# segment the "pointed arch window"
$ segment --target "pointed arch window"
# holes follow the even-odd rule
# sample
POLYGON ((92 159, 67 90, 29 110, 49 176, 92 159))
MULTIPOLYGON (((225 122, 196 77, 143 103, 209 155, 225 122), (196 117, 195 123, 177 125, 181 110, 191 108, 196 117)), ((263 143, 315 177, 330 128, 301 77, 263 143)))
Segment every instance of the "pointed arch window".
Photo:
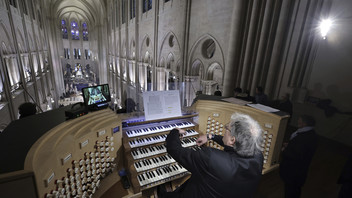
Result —
POLYGON ((35 12, 34 10, 35 6, 34 2, 30 1, 29 4, 30 6, 31 4, 31 13, 34 20, 36 19, 35 12))
POLYGON ((116 25, 117 28, 119 24, 119 16, 118 18, 119 13, 118 10, 119 12, 118 5, 118 1, 116 1, 116 6, 115 13, 116 21, 115 19, 116 25))
POLYGON ((126 11, 125 13, 126 5, 126 1, 124 0, 122 0, 122 4, 121 9, 122 13, 121 11, 122 17, 122 23, 123 25, 126 21, 126 11))
POLYGON ((72 21, 71 24, 71 30, 72 40, 77 40, 81 39, 79 37, 79 29, 78 24, 74 21, 72 21))
POLYGON ((68 39, 68 35, 66 22, 67 21, 63 20, 62 19, 61 24, 62 38, 64 39, 68 39))
POLYGON ((82 31, 83 39, 84 41, 88 41, 88 28, 86 23, 84 22, 82 25, 82 31))
POLYGON ((152 9, 152 0, 145 0, 141 1, 143 2, 143 13, 144 13, 152 9))
POLYGON ((11 0, 9 1, 10 5, 11 5, 16 8, 17 8, 17 5, 16 0, 11 0))
POLYGON ((136 18, 135 17, 135 10, 136 4, 135 0, 131 0, 130 3, 130 19, 136 18))
POLYGON ((28 13, 26 1, 20 1, 22 2, 22 6, 19 7, 21 8, 23 13, 26 15, 28 15, 28 13))

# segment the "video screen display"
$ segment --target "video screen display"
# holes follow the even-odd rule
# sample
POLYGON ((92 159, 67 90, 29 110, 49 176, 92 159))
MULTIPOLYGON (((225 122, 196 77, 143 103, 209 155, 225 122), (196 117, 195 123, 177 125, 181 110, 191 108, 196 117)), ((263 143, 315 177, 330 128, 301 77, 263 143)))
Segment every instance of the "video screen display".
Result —
POLYGON ((108 84, 102 84, 104 85, 100 85, 88 87, 83 88, 82 90, 84 101, 87 106, 95 105, 103 103, 106 103, 111 101, 111 98, 108 84))

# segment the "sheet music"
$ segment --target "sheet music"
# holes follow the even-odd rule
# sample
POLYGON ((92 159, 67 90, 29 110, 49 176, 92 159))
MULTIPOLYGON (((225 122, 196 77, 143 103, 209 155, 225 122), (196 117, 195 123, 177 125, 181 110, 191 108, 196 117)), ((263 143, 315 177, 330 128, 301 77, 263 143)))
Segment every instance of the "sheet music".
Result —
POLYGON ((260 104, 248 104, 246 105, 263 111, 268 112, 276 112, 280 111, 280 110, 272 108, 271 107, 260 104))
POLYGON ((170 91, 160 91, 144 92, 143 95, 143 100, 145 115, 145 119, 147 120, 151 120, 164 118, 182 116, 181 107, 179 92, 178 90, 172 90, 170 91))
POLYGON ((247 104, 251 103, 251 102, 239 99, 232 97, 228 98, 225 98, 221 100, 226 101, 234 104, 243 105, 243 106, 247 104))

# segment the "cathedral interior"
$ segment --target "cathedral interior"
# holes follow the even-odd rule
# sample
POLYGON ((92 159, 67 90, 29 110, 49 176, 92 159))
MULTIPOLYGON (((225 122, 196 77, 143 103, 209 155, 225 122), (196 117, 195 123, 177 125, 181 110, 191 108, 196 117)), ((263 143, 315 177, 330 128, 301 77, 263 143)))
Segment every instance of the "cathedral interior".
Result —
POLYGON ((38 114, 51 111, 83 101, 81 88, 108 83, 111 96, 111 104, 114 110, 126 108, 126 99, 135 101, 135 111, 144 112, 143 92, 179 90, 182 110, 190 108, 198 94, 213 95, 215 91, 221 91, 223 98, 234 97, 234 90, 238 87, 251 96, 256 95, 256 87, 261 86, 268 99, 268 106, 274 107, 287 93, 293 105, 293 111, 287 125, 295 128, 299 115, 306 114, 314 116, 317 121, 316 130, 320 136, 339 145, 352 147, 352 90, 350 86, 352 82, 352 59, 348 52, 352 50, 352 40, 349 35, 352 30, 352 2, 348 0, 225 0, 85 0, 0 0, 0 133, 19 118, 18 108, 24 102, 34 102, 38 107, 38 114), (330 31, 322 33, 319 27, 321 21, 329 18, 332 22, 330 31))

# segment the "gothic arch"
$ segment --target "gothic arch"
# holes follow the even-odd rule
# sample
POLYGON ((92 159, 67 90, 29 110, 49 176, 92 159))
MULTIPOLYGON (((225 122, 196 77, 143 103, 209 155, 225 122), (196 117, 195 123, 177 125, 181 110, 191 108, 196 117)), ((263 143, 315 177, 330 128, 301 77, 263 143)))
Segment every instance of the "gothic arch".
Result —
POLYGON ((164 57, 161 57, 160 62, 158 66, 158 67, 162 67, 165 68, 165 61, 164 57))
MULTIPOLYGON (((146 52, 147 54, 147 51, 150 56, 150 60, 152 60, 153 54, 152 55, 153 49, 153 43, 152 45, 151 40, 148 34, 147 33, 144 37, 144 39, 142 41, 140 49, 140 59, 142 62, 147 63, 145 57, 146 59, 146 52)), ((150 65, 151 63, 153 61, 150 61, 150 65)))
MULTIPOLYGON (((181 57, 181 50, 180 45, 178 39, 175 34, 171 31, 165 35, 161 44, 160 52, 159 53, 160 60, 161 62, 161 57, 167 57, 166 64, 168 64, 168 62, 170 54, 172 54, 173 58, 173 60, 179 60, 181 57)), ((171 68, 174 72, 176 68, 175 69, 175 64, 173 64, 174 67, 171 67, 171 68)), ((165 64, 164 66, 166 66, 165 64)))
POLYGON ((174 57, 173 53, 170 52, 167 58, 166 65, 166 69, 169 69, 173 71, 176 71, 176 69, 174 57))
POLYGON ((1 37, 0 37, 2 40, 2 45, 5 45, 6 49, 6 54, 9 54, 14 53, 14 48, 11 41, 11 37, 9 35, 7 31, 7 29, 3 23, 1 21, 0 26, 0 32, 1 37))
MULTIPOLYGON (((201 61, 204 65, 210 66, 212 62, 218 62, 220 66, 221 65, 225 66, 225 61, 224 54, 222 48, 216 38, 209 34, 206 34, 202 36, 192 45, 190 52, 190 54, 186 70, 186 75, 191 75, 193 64, 197 59, 201 61), (213 41, 214 41, 215 46, 215 50, 214 55, 213 55, 209 58, 202 56, 202 47, 205 42, 209 39, 213 41)), ((207 71, 208 69, 209 68, 204 68, 203 72, 207 71)), ((203 73, 202 76, 205 76, 205 73, 203 73)))
POLYGON ((190 74, 189 72, 190 77, 191 76, 201 76, 201 77, 203 76, 204 66, 204 65, 201 60, 197 59, 192 63, 190 74))
POLYGON ((22 33, 18 28, 17 30, 18 34, 17 32, 18 37, 17 35, 18 39, 18 45, 20 53, 25 53, 26 51, 25 45, 23 44, 25 44, 24 39, 22 33))
POLYGON ((135 41, 132 37, 130 44, 130 58, 131 60, 135 60, 136 59, 135 55, 136 53, 135 52, 136 50, 135 41))
POLYGON ((122 57, 126 58, 127 53, 126 44, 125 40, 124 39, 121 46, 122 50, 121 48, 122 52, 121 58, 122 57))
POLYGON ((219 63, 215 62, 213 63, 208 67, 207 74, 207 80, 212 80, 216 81, 219 85, 222 85, 223 83, 224 70, 223 69, 219 63))

